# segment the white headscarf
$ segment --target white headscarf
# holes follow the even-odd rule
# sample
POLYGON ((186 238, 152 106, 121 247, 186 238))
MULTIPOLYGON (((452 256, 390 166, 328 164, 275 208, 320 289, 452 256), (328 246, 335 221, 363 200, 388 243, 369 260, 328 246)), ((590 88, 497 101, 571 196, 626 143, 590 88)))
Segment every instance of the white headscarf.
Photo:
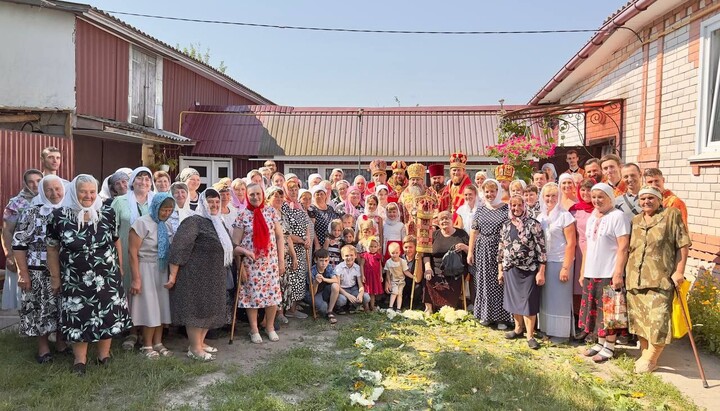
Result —
POLYGON ((198 201, 198 206, 196 209, 195 214, 208 219, 212 222, 223 248, 224 254, 224 266, 229 266, 233 260, 233 246, 228 232, 223 223, 220 213, 213 215, 210 214, 209 207, 206 198, 206 193, 211 190, 219 195, 216 190, 212 188, 208 188, 200 194, 198 201))
POLYGON ((79 184, 88 183, 93 183, 97 187, 98 182, 93 176, 86 174, 80 174, 73 179, 66 187, 66 192, 62 203, 62 207, 68 208, 77 220, 79 230, 87 223, 91 223, 97 230, 97 224, 100 219, 100 211, 102 207, 102 202, 98 194, 93 204, 89 207, 82 206, 77 196, 77 188, 79 184), (88 222, 84 221, 86 216, 89 217, 88 222))
POLYGON ((483 182, 483 186, 489 182, 494 183, 497 187, 497 194, 494 200, 490 204, 484 199, 486 206, 493 209, 497 208, 501 205, 505 192, 500 183, 495 179, 487 179, 483 182))
POLYGON ((549 225, 555 222, 560 215, 562 211, 565 211, 560 200, 560 190, 558 184, 554 182, 547 182, 543 187, 540 193, 540 200, 539 198, 541 213, 539 219, 547 221, 549 225), (545 203, 543 193, 552 186, 557 190, 558 194, 558 201, 552 210, 548 213, 547 206, 545 203))
POLYGON ((31 204, 37 206, 41 206, 39 212, 42 216, 46 216, 53 212, 53 210, 62 207, 65 192, 66 188, 64 184, 62 179, 56 175, 49 174, 51 175, 44 176, 40 181, 38 185, 38 196, 34 197, 31 204), (63 197, 61 197, 59 202, 56 204, 51 203, 44 193, 44 185, 51 181, 60 181, 63 186, 63 197))
POLYGON ((185 190, 188 196, 185 201, 183 207, 179 207, 177 201, 175 201, 175 210, 178 214, 179 221, 182 222, 186 218, 194 214, 194 211, 190 207, 189 193, 189 189, 186 183, 182 182, 174 182, 170 187, 170 193, 172 197, 174 189, 181 189, 185 190))
POLYGON ((113 198, 112 190, 110 188, 110 179, 118 173, 124 173, 129 177, 133 170, 126 167, 124 167, 119 169, 114 173, 110 175, 103 180, 99 195, 103 201, 113 198))
POLYGON ((612 187, 606 183, 601 183, 596 184, 592 186, 591 191, 596 190, 600 190, 604 192, 610 199, 610 200, 614 202, 615 198, 614 191, 612 187))
MULTIPOLYGON (((147 200, 148 208, 151 203, 154 195, 154 183, 152 183, 152 172, 146 167, 142 166, 133 170, 129 182, 130 186, 128 192, 126 196, 130 213, 130 224, 132 225, 140 216, 137 201, 132 185, 138 174, 142 172, 146 172, 149 174, 151 181, 151 188, 147 194, 147 200)), ((187 200, 186 203, 190 203, 187 200)))

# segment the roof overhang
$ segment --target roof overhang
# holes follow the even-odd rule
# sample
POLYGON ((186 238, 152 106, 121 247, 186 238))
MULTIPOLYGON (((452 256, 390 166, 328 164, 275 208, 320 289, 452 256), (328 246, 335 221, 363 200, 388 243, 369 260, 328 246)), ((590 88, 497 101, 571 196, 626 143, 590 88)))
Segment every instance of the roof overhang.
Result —
POLYGON ((75 119, 73 129, 73 134, 105 139, 126 142, 144 144, 164 144, 182 146, 193 146, 195 141, 177 134, 166 131, 143 126, 84 115, 78 115, 75 119))
POLYGON ((533 97, 529 102, 530 105, 547 104, 556 103, 578 83, 595 73, 598 67, 611 60, 616 51, 632 42, 639 48, 644 44, 638 38, 638 33, 645 27, 679 5, 678 0, 635 0, 630 2, 622 9, 609 18, 593 35, 583 48, 574 55, 533 97))
MULTIPOLYGON (((378 156, 318 156, 273 156, 262 158, 250 158, 249 161, 265 161, 269 160, 280 161, 289 163, 296 162, 312 162, 325 163, 329 161, 335 162, 350 163, 356 162, 367 163, 372 161, 378 158, 378 156)), ((448 156, 444 155, 440 156, 411 157, 411 160, 417 162, 434 162, 443 163, 447 162, 448 156)), ((468 156, 468 163, 491 163, 495 164, 500 163, 498 159, 493 157, 475 156, 468 156)))

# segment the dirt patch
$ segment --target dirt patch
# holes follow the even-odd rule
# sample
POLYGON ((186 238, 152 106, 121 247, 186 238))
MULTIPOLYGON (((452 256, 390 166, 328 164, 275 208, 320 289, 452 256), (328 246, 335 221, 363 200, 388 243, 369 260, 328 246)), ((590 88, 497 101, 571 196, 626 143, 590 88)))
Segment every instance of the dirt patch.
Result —
MULTIPOLYGON (((230 379, 237 375, 250 373, 263 364, 272 357, 292 349, 305 346, 322 351, 335 351, 335 343, 338 333, 336 326, 330 326, 326 319, 315 320, 310 318, 302 320, 291 319, 289 324, 283 325, 277 330, 280 340, 276 342, 270 342, 262 331, 263 344, 254 344, 249 341, 249 324, 237 323, 233 344, 228 344, 229 336, 220 338, 216 340, 206 340, 206 343, 218 349, 216 364, 223 368, 219 371, 199 377, 192 381, 183 389, 167 393, 165 397, 165 402, 169 408, 187 406, 193 409, 208 409, 209 400, 203 394, 210 385, 230 379)), ((188 346, 188 341, 185 337, 177 335, 165 340, 165 344, 178 358, 185 358, 188 346)), ((338 324, 351 322, 351 317, 339 318, 338 324)), ((286 402, 294 402, 287 398, 286 402)))

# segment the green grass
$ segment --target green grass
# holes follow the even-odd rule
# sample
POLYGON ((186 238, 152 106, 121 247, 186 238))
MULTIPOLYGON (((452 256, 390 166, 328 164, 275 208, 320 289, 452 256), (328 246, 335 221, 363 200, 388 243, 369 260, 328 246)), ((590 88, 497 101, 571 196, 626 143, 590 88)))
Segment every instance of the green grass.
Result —
MULTIPOLYGON (((391 321, 378 313, 353 316, 351 321, 336 326, 338 339, 320 343, 312 338, 305 339, 286 352, 277 351, 253 368, 230 364, 204 364, 173 357, 151 362, 136 354, 114 349, 114 362, 107 370, 91 365, 85 378, 70 375, 71 357, 64 358, 47 367, 34 363, 35 342, 9 333, 0 333, 0 358, 4 359, 0 372, 0 409, 161 409, 170 407, 167 402, 170 393, 182 393, 195 386, 197 377, 220 370, 225 379, 199 390, 192 398, 214 410, 355 410, 361 408, 351 404, 350 395, 355 391, 372 389, 372 385, 358 378, 359 370, 381 371, 385 390, 374 408, 384 410, 505 410, 593 410, 698 409, 675 388, 653 375, 632 375, 633 359, 622 353, 607 366, 599 367, 580 357, 576 348, 567 345, 530 350, 523 341, 506 341, 500 332, 480 327, 473 319, 447 325, 436 317, 427 322, 397 318, 391 321), (361 336, 372 340, 375 345, 372 350, 360 349, 354 341, 361 336)), ((311 336, 330 328, 326 321, 304 323, 306 335, 311 336)), ((176 407, 190 410, 193 404, 176 407)))
POLYGON ((358 386, 358 369, 382 372, 385 390, 376 404, 377 409, 407 410, 424 409, 469 410, 525 409, 542 410, 591 410, 698 409, 673 387, 652 375, 636 376, 632 374, 632 359, 623 355, 612 362, 617 366, 599 369, 578 356, 576 348, 571 346, 545 347, 538 351, 531 351, 523 341, 512 342, 504 340, 501 333, 480 327, 473 321, 450 325, 434 320, 428 324, 401 319, 389 321, 381 314, 356 316, 354 322, 340 326, 336 346, 318 352, 303 347, 275 357, 266 366, 258 368, 254 373, 216 384, 207 390, 206 396, 213 399, 210 408, 220 410, 310 410, 361 409, 350 404, 349 396, 358 386), (355 339, 361 336, 371 339, 376 347, 370 351, 355 347, 355 339))
POLYGON ((78 377, 70 373, 73 360, 72 355, 56 355, 53 364, 38 365, 35 360, 36 344, 35 339, 19 337, 15 332, 1 332, 0 337, 0 356, 2 363, 0 372, 0 410, 51 409, 138 409, 161 408, 163 401, 163 393, 179 389, 190 383, 193 378, 217 370, 219 365, 197 363, 175 358, 165 358, 155 361, 149 361, 137 353, 126 353, 118 346, 113 346, 113 362, 106 368, 95 365, 96 353, 92 347, 88 355, 88 368, 86 376, 78 377))

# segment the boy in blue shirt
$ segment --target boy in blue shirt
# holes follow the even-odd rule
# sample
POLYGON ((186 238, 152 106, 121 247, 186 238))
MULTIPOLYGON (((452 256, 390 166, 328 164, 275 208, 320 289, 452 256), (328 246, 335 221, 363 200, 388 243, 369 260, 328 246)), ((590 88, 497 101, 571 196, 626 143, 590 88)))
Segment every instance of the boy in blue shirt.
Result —
POLYGON ((315 306, 318 311, 326 316, 331 324, 336 324, 337 320, 334 314, 335 305, 338 300, 340 289, 340 280, 335 274, 333 268, 329 266, 329 252, 325 249, 319 249, 314 254, 315 265, 311 269, 313 283, 315 306))

